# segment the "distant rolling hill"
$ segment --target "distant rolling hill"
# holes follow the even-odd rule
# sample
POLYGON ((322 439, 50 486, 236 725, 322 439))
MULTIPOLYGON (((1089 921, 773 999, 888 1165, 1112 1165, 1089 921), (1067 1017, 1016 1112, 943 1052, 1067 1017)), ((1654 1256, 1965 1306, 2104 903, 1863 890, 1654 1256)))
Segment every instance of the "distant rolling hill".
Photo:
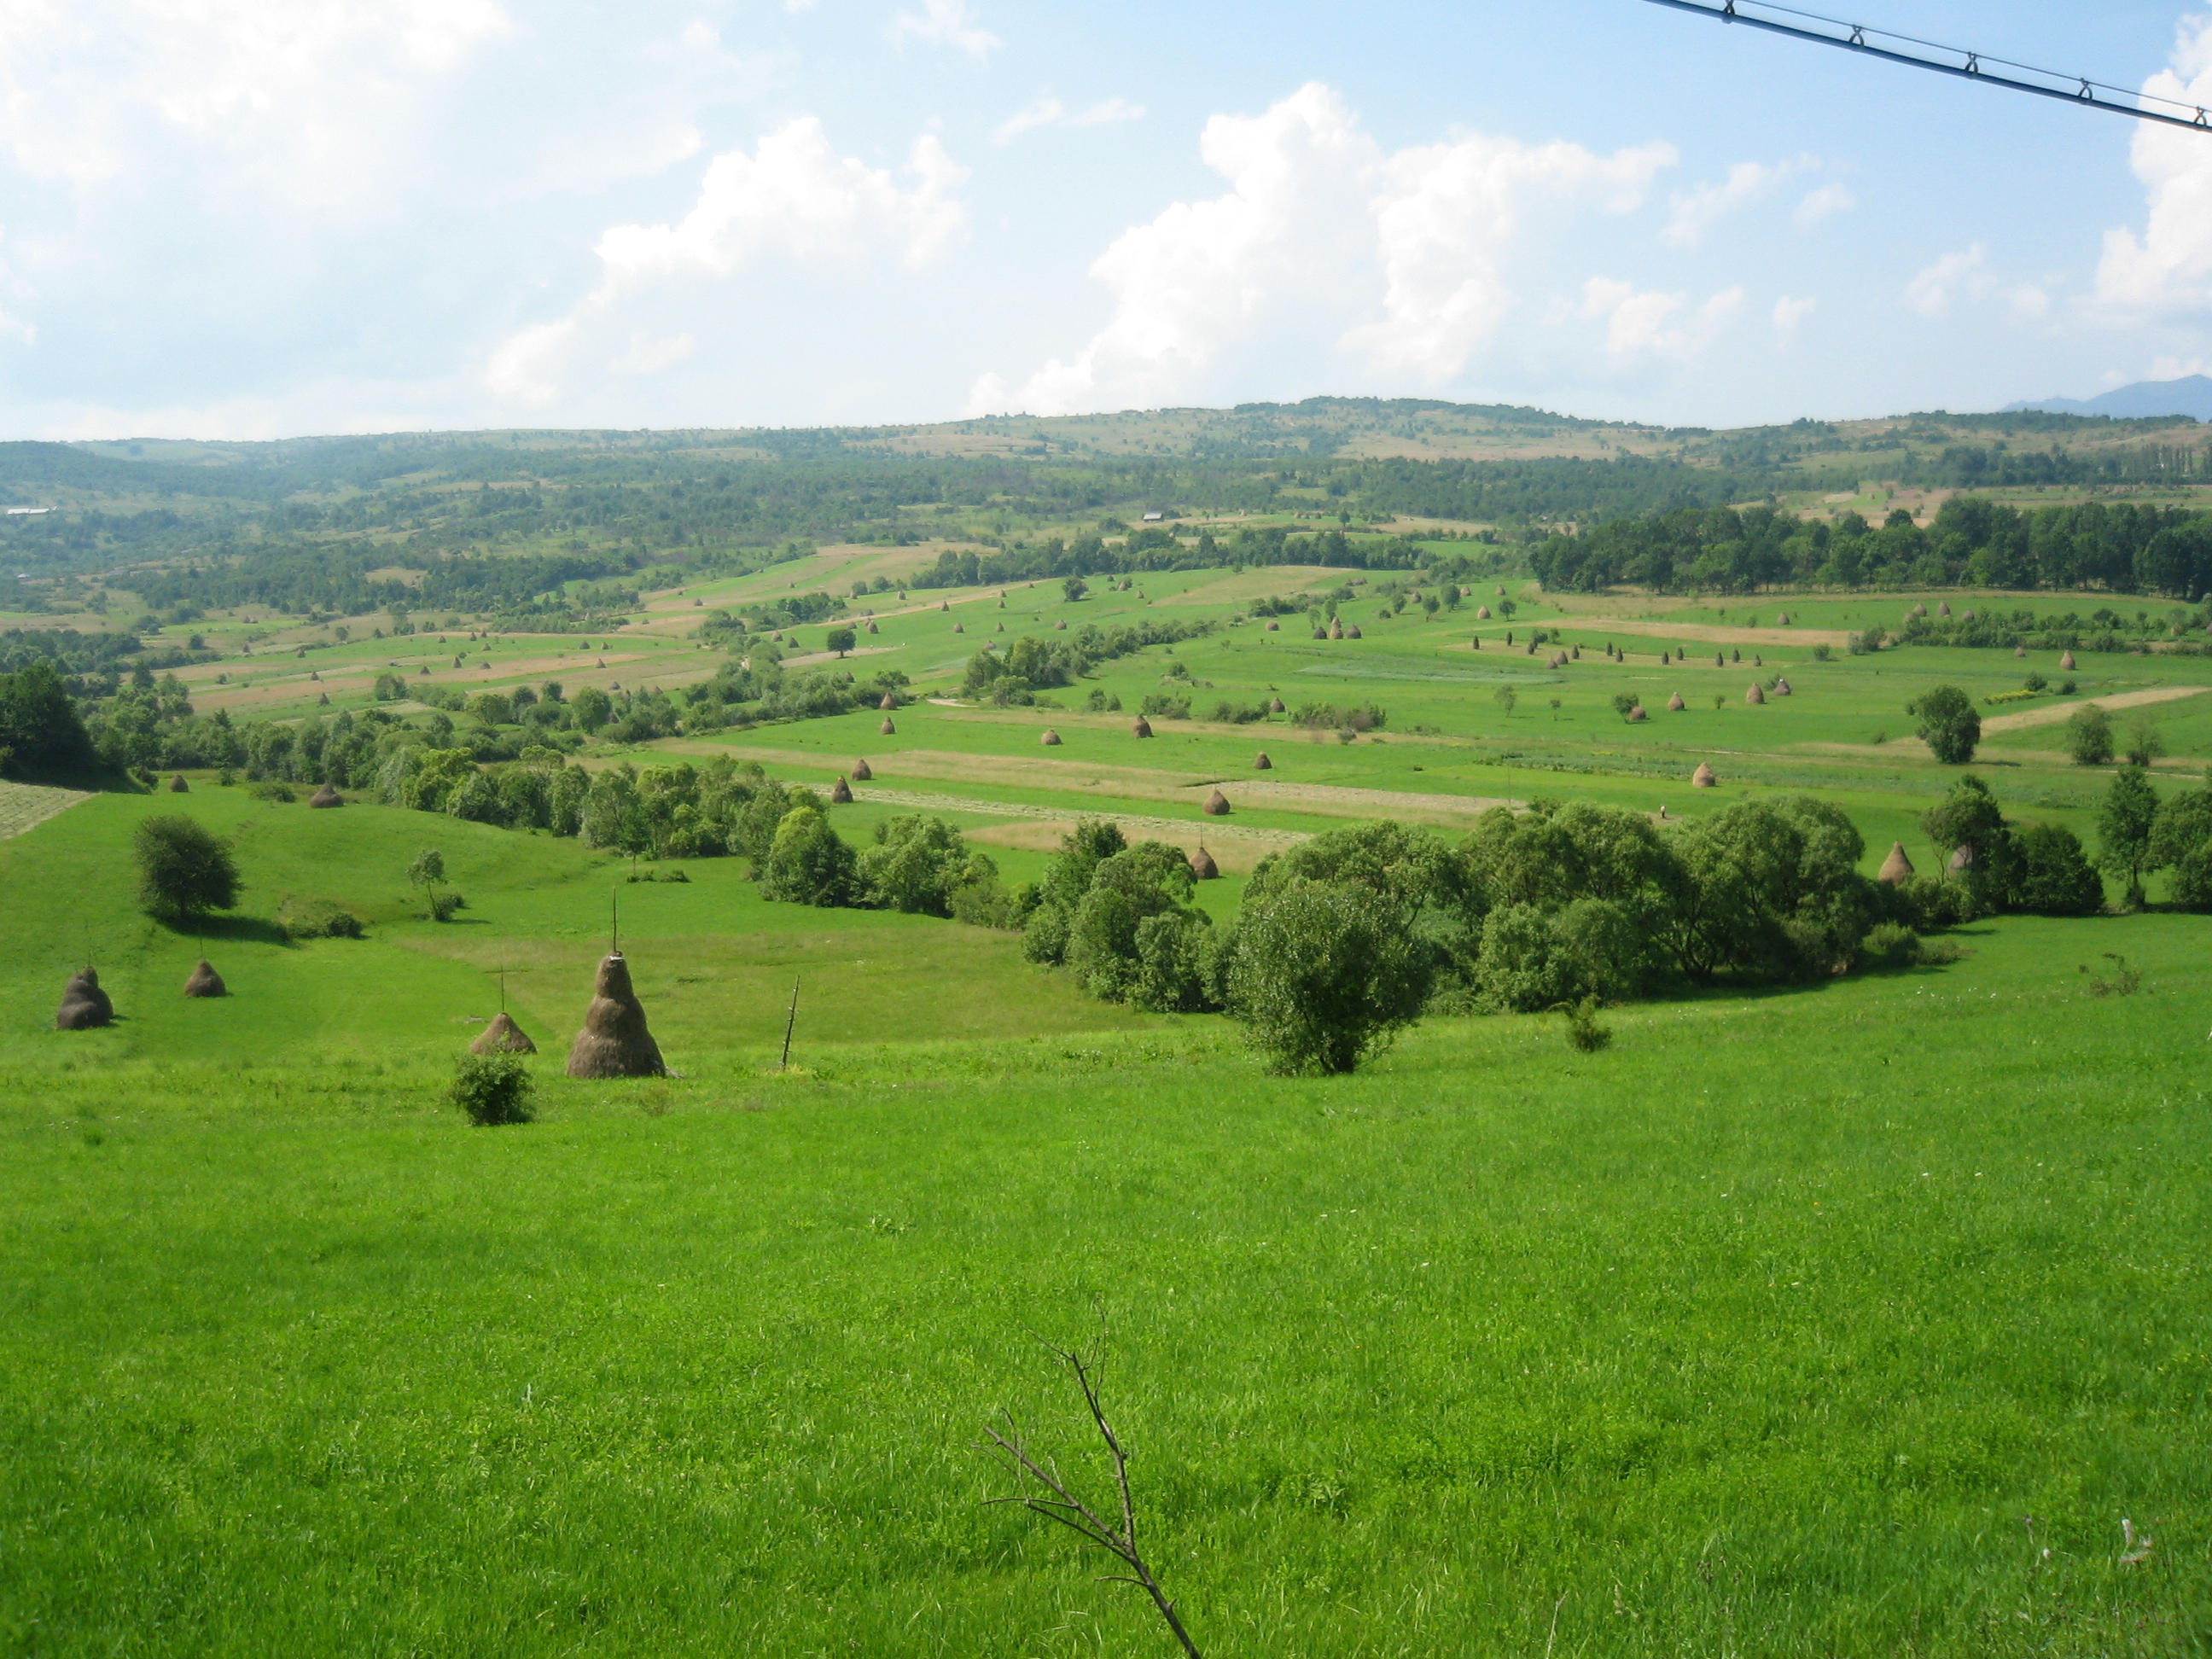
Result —
POLYGON ((2044 412, 2130 419, 2182 415, 2200 421, 2212 421, 2212 378, 2197 374, 2166 381, 2131 383, 2086 400, 2056 398, 2008 404, 2003 412, 2044 412))

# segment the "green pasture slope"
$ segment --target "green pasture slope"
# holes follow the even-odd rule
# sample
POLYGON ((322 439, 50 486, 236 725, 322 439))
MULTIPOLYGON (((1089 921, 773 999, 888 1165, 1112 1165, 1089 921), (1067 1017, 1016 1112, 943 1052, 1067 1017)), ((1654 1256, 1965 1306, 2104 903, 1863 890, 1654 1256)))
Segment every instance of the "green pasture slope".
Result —
MULTIPOLYGON (((693 860, 676 884, 568 842, 363 804, 319 813, 196 778, 190 794, 94 798, 0 845, 0 1654, 1146 1654, 1169 1650, 1155 1614, 1047 1523, 984 1501, 1010 1488, 974 1443, 1003 1407, 1099 1493, 1104 1473, 1040 1336, 1094 1353, 1132 1464, 1147 1547, 1207 1655, 2187 1655, 2212 1649, 2212 1314, 2206 919, 2173 914, 1976 923, 1953 966, 1609 1010, 1613 1047, 1578 1055, 1546 1019, 1431 1019, 1353 1078, 1267 1079, 1224 1022, 1108 1007, 1024 963, 1015 938, 924 918, 764 904, 736 860, 693 860), (137 914, 126 849, 140 817, 175 810, 235 838, 248 889, 237 916, 180 937, 137 914), (607 934, 611 894, 671 1079, 573 1083, 559 1073, 607 934), (538 1041, 539 1122, 477 1131, 442 1103, 452 1060, 499 1003, 538 1041), (102 1033, 47 1030, 65 975, 91 955, 124 1018, 102 1033), (421 921, 401 872, 436 845, 468 907, 447 927, 421 921), (270 920, 316 898, 356 908, 370 937, 288 945, 270 920), (235 994, 188 1003, 177 989, 204 951, 235 994), (2136 995, 2089 995, 2112 951, 2142 973, 2136 995), (775 1069, 793 981, 801 989, 792 1071, 775 1069)), ((1904 702, 1938 682, 1996 696, 2054 660, 1923 647, 1818 660, 1820 636, 1898 617, 1918 595, 1733 605, 1515 595, 1511 622, 1342 601, 1362 640, 1316 642, 1302 617, 1229 625, 1240 596, 1331 590, 1344 573, 1195 572, 1069 602, 1056 586, 912 596, 850 665, 900 668, 926 700, 878 712, 696 736, 587 763, 738 755, 822 785, 866 757, 876 777, 835 820, 849 837, 927 800, 1026 879, 1058 822, 1101 811, 1202 827, 1234 872, 1276 838, 1393 815, 1457 832, 1484 801, 1548 793, 1681 816, 1801 788, 1846 805, 1879 860, 1893 839, 1933 867, 1917 817, 1954 780, 1911 737, 1904 702), (1034 708, 945 702, 983 640, 1148 616, 1212 619, 1212 635, 1121 659, 1034 708), (1364 736, 1205 717, 1269 696, 1387 709, 1364 736), (1188 695, 1194 716, 1130 733, 1139 699, 1188 695), (1534 625, 1585 651, 1559 671, 1519 650, 1534 625), (1748 707, 1745 689, 1781 670, 1796 695, 1748 707), (1226 823, 1197 811, 1217 781, 1236 806, 1226 823)), ((2130 693, 2166 742, 2159 787, 2190 787, 2212 755, 2212 659, 2084 655, 2075 696, 1982 705, 1990 719, 2130 693)), ((2094 831, 2107 770, 2071 767, 2054 724, 1991 730, 1975 768, 2013 812, 2094 831)), ((693 593, 742 605, 787 571, 693 593)))

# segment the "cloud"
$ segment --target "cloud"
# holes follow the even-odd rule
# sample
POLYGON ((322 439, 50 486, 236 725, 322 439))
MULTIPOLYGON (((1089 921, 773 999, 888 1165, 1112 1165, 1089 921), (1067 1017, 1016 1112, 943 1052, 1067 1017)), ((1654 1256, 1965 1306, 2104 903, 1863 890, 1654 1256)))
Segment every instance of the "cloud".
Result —
POLYGON ((1741 306, 1744 296, 1741 287, 1733 287, 1713 295, 1680 325, 1669 326, 1669 321, 1688 304, 1686 296, 1637 289, 1628 283, 1594 276, 1585 283, 1580 315, 1607 323, 1606 346, 1608 356, 1620 362, 1649 356, 1686 362, 1699 355, 1723 330, 1741 306))
MULTIPOLYGON (((2162 314, 2212 307, 2212 146, 2198 133, 2144 122, 2133 137, 2130 165, 2147 191, 2147 216, 2141 234, 2124 228, 2106 231, 2094 288, 2095 300, 2106 307, 2135 313, 2162 314)), ((2184 19, 2172 57, 2173 66, 2145 82, 2145 93, 2195 106, 2212 105, 2212 15, 2184 19)))
POLYGON ((1772 310, 1771 318, 1778 341, 1785 346, 1793 343, 1802 322, 1816 309, 1819 301, 1814 298, 1793 298, 1785 296, 1778 300, 1772 310))
POLYGON ((1148 403, 1188 394, 1205 376, 1273 342, 1310 340, 1375 370, 1437 382, 1458 374, 1519 304, 1516 273, 1564 215, 1626 211, 1642 203, 1655 173, 1674 160, 1671 148, 1653 144, 1601 157, 1571 143, 1534 146, 1480 135, 1384 154, 1329 87, 1312 82, 1256 116, 1214 115, 1203 130, 1200 156, 1230 186, 1212 198, 1177 202, 1115 238, 1091 270, 1113 295, 1111 315, 1083 348, 1015 381, 991 373, 975 381, 969 404, 977 413, 1014 408, 1042 412, 1148 403))
POLYGON ((1057 97, 1044 96, 1003 122, 994 131, 994 142, 1004 146, 1025 132, 1043 128, 1078 129, 1143 119, 1146 112, 1145 107, 1115 95, 1081 111, 1069 111, 1057 97))
POLYGON ((1684 247, 1695 246, 1718 220, 1733 211, 1763 198, 1792 174, 1813 164, 1806 161, 1785 162, 1771 165, 1744 161, 1732 166, 1723 183, 1702 185, 1672 199, 1672 215, 1662 237, 1669 245, 1684 247))
POLYGON ((1854 194, 1840 184, 1829 184, 1809 191, 1799 203, 1792 216, 1794 223, 1801 229, 1807 229, 1828 218, 1854 209, 1857 204, 1854 194))
POLYGON ((1978 242, 1964 251, 1946 254, 1915 275, 1906 284, 1902 297, 1906 307, 1931 319, 1945 315, 1955 299, 1981 299, 1990 291, 1994 283, 1986 268, 1987 250, 1978 242))
POLYGON ((968 175, 931 133, 912 145, 903 185, 892 172, 837 154, 818 118, 799 117, 760 139, 753 151, 725 152, 708 163, 690 211, 672 223, 613 225, 598 238, 600 282, 566 316, 514 332, 489 355, 483 379, 495 396, 538 407, 555 402, 574 372, 650 377, 693 356, 697 343, 691 331, 667 337, 626 322, 641 295, 674 284, 723 283, 768 260, 813 269, 863 270, 887 260, 911 269, 934 261, 964 234, 969 218, 957 191, 968 175))
POLYGON ((965 0, 926 0, 921 13, 902 12, 895 18, 890 33, 894 45, 902 46, 909 37, 928 44, 954 46, 980 60, 1004 44, 998 38, 977 25, 965 0))

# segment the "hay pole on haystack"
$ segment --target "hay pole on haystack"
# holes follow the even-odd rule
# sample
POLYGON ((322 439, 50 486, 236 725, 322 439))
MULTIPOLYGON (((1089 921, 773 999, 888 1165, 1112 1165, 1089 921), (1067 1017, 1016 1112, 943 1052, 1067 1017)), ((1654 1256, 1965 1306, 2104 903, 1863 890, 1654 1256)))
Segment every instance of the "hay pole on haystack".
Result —
POLYGON ((800 976, 795 975, 793 989, 788 1011, 779 1069, 787 1071, 789 1054, 792 1043, 801 981, 800 976))

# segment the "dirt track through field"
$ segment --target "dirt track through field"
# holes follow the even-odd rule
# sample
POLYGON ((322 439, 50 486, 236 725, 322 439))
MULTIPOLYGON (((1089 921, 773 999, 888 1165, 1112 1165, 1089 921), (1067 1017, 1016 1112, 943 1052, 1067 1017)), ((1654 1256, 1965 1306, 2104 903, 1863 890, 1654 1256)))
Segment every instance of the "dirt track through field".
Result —
POLYGON ((55 787, 12 782, 0 782, 0 841, 21 835, 82 801, 94 798, 90 793, 55 787))
POLYGON ((2068 702, 1984 720, 1981 727, 1984 733, 2018 730, 2062 722, 2069 717, 2075 709, 2092 702, 2109 712, 2177 700, 2205 694, 2207 686, 2166 686, 2118 694, 2101 695, 2075 702, 2068 702))
MULTIPOLYGON (((1825 644, 1838 649, 1848 646, 1849 631, 1805 628, 1757 628, 1660 621, 1632 620, 1569 615, 1556 621, 1535 624, 1547 628, 1568 628, 1600 633, 1613 632, 1674 640, 1778 647, 1825 644)), ((1492 623, 1491 628, 1504 626, 1502 623, 1492 623)))

